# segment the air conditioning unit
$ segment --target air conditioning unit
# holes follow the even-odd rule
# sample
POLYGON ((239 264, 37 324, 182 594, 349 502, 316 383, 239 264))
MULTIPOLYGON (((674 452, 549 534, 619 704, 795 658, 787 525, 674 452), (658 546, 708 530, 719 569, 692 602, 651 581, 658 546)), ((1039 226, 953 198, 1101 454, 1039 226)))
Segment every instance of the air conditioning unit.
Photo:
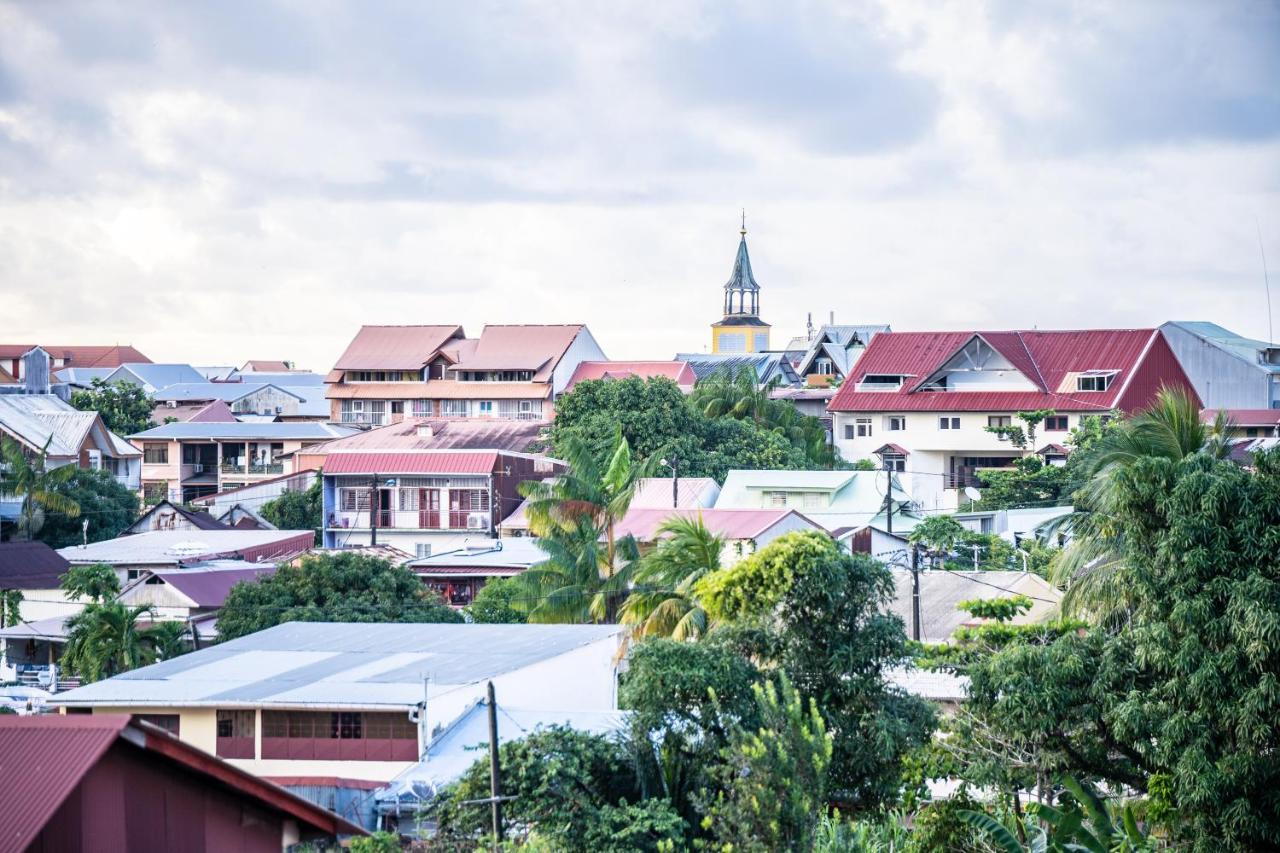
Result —
POLYGON ((169 400, 165 402, 168 408, 175 409, 178 407, 178 400, 169 400))
POLYGON ((468 515, 467 522, 467 529, 482 530, 487 529, 489 521, 487 513, 481 512, 473 512, 468 515))

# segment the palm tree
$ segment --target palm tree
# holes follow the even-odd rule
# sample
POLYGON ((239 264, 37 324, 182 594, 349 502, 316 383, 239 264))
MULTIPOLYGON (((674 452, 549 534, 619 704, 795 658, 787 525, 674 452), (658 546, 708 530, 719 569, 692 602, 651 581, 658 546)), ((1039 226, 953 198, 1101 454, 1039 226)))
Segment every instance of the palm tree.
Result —
POLYGON ((697 383, 690 397, 690 402, 708 418, 727 416, 742 419, 749 418, 759 421, 763 419, 770 403, 769 391, 776 382, 767 386, 759 386, 754 367, 744 366, 733 372, 719 370, 697 383))
POLYGON ((694 519, 676 516, 669 519, 658 529, 664 537, 656 549, 641 559, 633 575, 634 585, 621 610, 621 623, 634 626, 633 633, 637 637, 660 636, 682 640, 699 638, 707 629, 707 614, 693 594, 694 587, 701 578, 720 569, 724 540, 707 529, 701 517, 694 519))
POLYGON ((922 546, 930 560, 931 567, 936 569, 940 563, 953 553, 964 536, 966 529, 950 515, 935 515, 926 519, 913 528, 908 537, 908 541, 914 545, 922 546))
POLYGON ((522 596, 514 602, 527 613, 530 622, 560 622, 613 621, 629 580, 629 573, 639 554, 633 536, 618 537, 616 528, 628 508, 641 478, 651 476, 658 462, 654 459, 635 461, 620 428, 616 429, 607 465, 601 468, 587 443, 575 436, 568 436, 559 450, 569 469, 549 481, 524 483, 520 491, 527 499, 526 512, 530 529, 549 558, 547 562, 519 575, 522 596))
POLYGON ((172 659, 186 653, 189 649, 187 643, 189 635, 189 630, 186 622, 175 620, 164 620, 156 623, 142 635, 147 647, 148 657, 158 662, 172 659))
POLYGON ((28 454, 17 441, 7 436, 0 436, 0 494, 21 498, 18 528, 23 537, 31 540, 43 525, 45 511, 61 513, 73 518, 80 514, 80 505, 57 489, 73 477, 78 469, 75 465, 47 468, 47 455, 52 436, 34 456, 28 454))
POLYGON ((1051 567, 1050 579, 1065 588, 1063 611, 1078 614, 1091 613, 1105 623, 1113 621, 1129 610, 1129 591, 1123 577, 1124 530, 1115 520, 1117 485, 1139 461, 1155 459, 1173 465, 1192 455, 1204 453, 1214 458, 1225 458, 1230 449, 1227 437, 1232 424, 1224 412, 1219 412, 1212 426, 1203 423, 1197 401, 1186 390, 1162 388, 1153 405, 1104 435, 1083 468, 1084 484, 1074 495, 1075 511, 1045 525, 1046 534, 1069 533, 1073 539, 1051 567))
POLYGON ((149 662, 149 651, 142 622, 142 616, 151 616, 154 611, 152 604, 131 606, 115 601, 103 603, 91 603, 67 621, 67 639, 62 658, 63 665, 78 674, 87 682, 94 681, 142 666, 149 662))

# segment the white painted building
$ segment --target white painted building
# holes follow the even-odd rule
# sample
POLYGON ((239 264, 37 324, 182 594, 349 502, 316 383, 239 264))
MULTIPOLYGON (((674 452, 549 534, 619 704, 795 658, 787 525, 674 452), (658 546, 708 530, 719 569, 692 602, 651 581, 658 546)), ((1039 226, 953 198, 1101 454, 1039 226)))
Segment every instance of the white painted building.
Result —
POLYGON ((1195 393, 1166 342, 1156 329, 1129 330, 878 333, 827 409, 833 417, 834 443, 846 460, 869 460, 896 471, 918 507, 925 511, 956 508, 965 487, 980 486, 982 470, 1007 468, 1023 455, 1047 448, 1056 455, 1084 416, 1135 411, 1147 406, 1163 386, 1178 386, 1195 393), (1032 446, 1021 449, 1007 437, 992 433, 989 427, 1023 427, 1016 414, 1039 409, 1053 412, 1038 426, 1032 446))

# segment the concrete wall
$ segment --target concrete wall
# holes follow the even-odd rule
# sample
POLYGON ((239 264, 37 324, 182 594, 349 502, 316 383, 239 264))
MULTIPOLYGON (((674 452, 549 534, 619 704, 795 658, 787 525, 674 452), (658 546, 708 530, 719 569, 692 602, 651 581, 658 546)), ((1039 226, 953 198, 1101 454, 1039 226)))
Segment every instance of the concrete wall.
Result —
MULTIPOLYGON (((552 394, 553 398, 563 392, 581 362, 586 361, 603 361, 607 358, 588 328, 584 325, 552 372, 552 394)), ((550 412, 543 415, 549 419, 550 412)))

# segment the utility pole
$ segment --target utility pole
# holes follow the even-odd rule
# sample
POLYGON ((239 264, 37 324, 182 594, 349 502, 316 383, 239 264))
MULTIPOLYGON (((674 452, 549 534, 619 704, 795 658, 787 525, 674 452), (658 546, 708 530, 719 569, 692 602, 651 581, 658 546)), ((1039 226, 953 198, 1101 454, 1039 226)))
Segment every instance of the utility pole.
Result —
POLYGON ((678 509, 678 458, 672 461, 673 483, 672 492, 673 494, 673 509, 678 509))
POLYGON ((887 481, 886 499, 887 519, 887 533, 892 535, 893 531, 892 525, 893 505, 893 497, 892 493, 893 483, 893 473, 890 462, 884 462, 887 481))
POLYGON ((370 513, 371 535, 371 547, 377 545, 377 530, 378 498, 378 477, 376 473, 371 477, 371 487, 369 503, 370 513))
POLYGON ((975 571, 979 569, 979 545, 975 544, 971 547, 973 547, 973 551, 974 569, 975 571))
POLYGON ((490 766, 491 774, 491 798, 492 828, 496 845, 503 841, 503 833, 501 813, 501 791, 497 713, 494 687, 491 681, 487 685, 490 766))
POLYGON ((919 553, 917 544, 911 543, 912 601, 912 639, 918 642, 921 640, 921 621, 919 575, 919 553))

